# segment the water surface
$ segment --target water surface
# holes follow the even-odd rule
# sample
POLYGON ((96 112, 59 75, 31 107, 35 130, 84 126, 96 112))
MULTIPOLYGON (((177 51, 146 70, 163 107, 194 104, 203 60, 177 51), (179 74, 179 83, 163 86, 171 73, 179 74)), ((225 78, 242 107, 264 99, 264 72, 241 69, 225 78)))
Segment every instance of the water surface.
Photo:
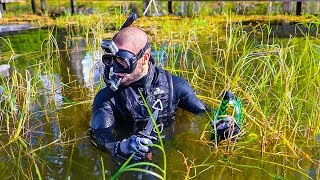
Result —
MULTIPOLYGON (((53 33, 58 43, 60 60, 54 61, 53 72, 42 70, 39 78, 41 82, 38 98, 33 102, 31 110, 33 114, 29 122, 32 131, 28 131, 32 148, 56 142, 40 150, 36 151, 36 155, 40 158, 37 162, 42 176, 46 179, 63 179, 67 178, 78 179, 101 179, 104 172, 109 178, 119 166, 119 160, 111 157, 109 154, 94 147, 88 137, 88 132, 91 115, 92 100, 96 92, 92 90, 98 86, 105 86, 100 77, 103 73, 103 66, 100 61, 101 51, 88 51, 84 37, 68 39, 64 30, 54 30, 53 33), (103 159, 105 169, 102 171, 101 158, 103 159)), ((316 179, 319 169, 305 159, 300 159, 267 153, 262 156, 259 143, 254 135, 245 135, 239 144, 222 144, 218 149, 200 141, 200 136, 208 120, 208 115, 196 116, 179 109, 174 126, 175 135, 169 140, 165 142, 168 170, 167 175, 168 179, 183 179, 188 166, 191 167, 190 178, 196 171, 198 175, 195 179, 283 179, 306 179, 306 175, 316 179)), ((12 48, 18 55, 13 59, 18 70, 22 72, 26 70, 33 72, 39 68, 38 63, 45 58, 43 50, 43 42, 49 34, 47 29, 38 29, 3 37, 10 40, 12 48)), ((24 177, 22 173, 15 173, 16 164, 7 156, 7 152, 0 150, 0 162, 1 178, 13 178, 24 177)), ((163 46, 162 48, 152 52, 155 57, 159 57, 159 65, 165 61, 167 47, 163 46)), ((319 160, 319 143, 307 148, 315 157, 311 157, 319 160)), ((11 49, 8 45, 0 43, 0 55, 8 53, 11 49)), ((120 177, 124 179, 141 177, 135 173, 127 173, 120 177)), ((161 166, 162 162, 161 154, 157 152, 153 161, 161 166)), ((32 166, 32 161, 25 161, 22 167, 32 166)), ((291 151, 285 147, 278 147, 280 151, 291 151)), ((0 136, 0 141, 7 142, 4 138, 0 136)), ((1 64, 13 62, 3 60, 1 64)), ((209 78, 214 76, 210 74, 205 77, 209 78)))

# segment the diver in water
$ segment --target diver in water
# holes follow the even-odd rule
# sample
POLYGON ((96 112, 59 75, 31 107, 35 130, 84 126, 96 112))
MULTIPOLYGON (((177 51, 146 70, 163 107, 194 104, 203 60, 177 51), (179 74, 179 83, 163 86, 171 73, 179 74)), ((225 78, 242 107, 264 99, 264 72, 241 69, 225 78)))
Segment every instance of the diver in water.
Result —
MULTIPOLYGON (((195 114, 200 114, 210 109, 197 97, 188 82, 182 78, 171 74, 160 67, 156 66, 155 61, 150 54, 151 49, 150 42, 146 33, 138 27, 130 26, 120 30, 111 40, 104 40, 101 46, 105 52, 102 58, 105 68, 105 81, 108 86, 99 91, 94 100, 92 110, 92 117, 90 125, 90 136, 93 144, 108 150, 112 155, 126 159, 132 155, 134 160, 142 160, 146 158, 152 144, 155 139, 152 134, 142 134, 151 118, 144 103, 143 98, 151 109, 152 115, 156 121, 159 129, 164 131, 170 128, 175 119, 175 113, 178 107, 195 114)), ((230 131, 229 124, 232 121, 225 121, 223 126, 218 131, 218 135, 225 136, 225 132, 230 131)), ((235 126, 230 134, 235 135, 239 132, 239 127, 235 126)), ((227 137, 222 137, 219 139, 224 139, 227 137)))

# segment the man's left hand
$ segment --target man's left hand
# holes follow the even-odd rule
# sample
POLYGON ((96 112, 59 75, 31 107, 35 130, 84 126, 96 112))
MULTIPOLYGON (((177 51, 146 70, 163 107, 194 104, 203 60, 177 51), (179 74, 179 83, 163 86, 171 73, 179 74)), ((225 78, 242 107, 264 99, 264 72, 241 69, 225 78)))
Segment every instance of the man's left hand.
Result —
POLYGON ((234 117, 232 116, 226 115, 222 115, 218 117, 218 120, 210 122, 214 132, 216 129, 216 131, 219 136, 219 141, 226 140, 224 139, 229 139, 233 140, 236 135, 240 132, 240 128, 237 123, 234 117))

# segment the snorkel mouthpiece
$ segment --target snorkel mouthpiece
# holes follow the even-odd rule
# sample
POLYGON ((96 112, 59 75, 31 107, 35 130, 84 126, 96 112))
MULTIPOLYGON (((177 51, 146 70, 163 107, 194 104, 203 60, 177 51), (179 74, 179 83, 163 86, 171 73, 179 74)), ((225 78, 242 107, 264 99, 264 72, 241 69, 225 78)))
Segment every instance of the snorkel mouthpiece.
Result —
POLYGON ((122 77, 119 78, 119 77, 114 74, 115 75, 112 75, 109 81, 110 87, 111 90, 113 91, 117 91, 121 83, 122 77))

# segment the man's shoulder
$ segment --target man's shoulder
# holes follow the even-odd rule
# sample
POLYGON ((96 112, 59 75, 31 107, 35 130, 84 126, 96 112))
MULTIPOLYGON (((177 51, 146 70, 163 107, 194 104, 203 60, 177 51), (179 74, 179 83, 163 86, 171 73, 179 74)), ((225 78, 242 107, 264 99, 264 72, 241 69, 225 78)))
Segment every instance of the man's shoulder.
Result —
POLYGON ((187 81, 182 77, 174 75, 172 75, 173 89, 175 96, 180 97, 178 98, 183 97, 191 93, 193 93, 193 91, 188 81, 187 81))
POLYGON ((166 70, 161 67, 157 66, 155 67, 158 74, 161 73, 167 74, 171 77, 173 85, 180 84, 189 84, 185 79, 179 76, 175 75, 174 75, 167 70, 166 70))
POLYGON ((178 81, 186 81, 184 79, 178 76, 174 75, 167 70, 162 68, 163 67, 155 66, 155 68, 157 72, 158 73, 162 73, 167 74, 172 77, 173 80, 178 81))
POLYGON ((185 84, 185 83, 189 84, 185 79, 179 76, 171 74, 172 78, 173 84, 185 84))
POLYGON ((158 73, 160 72, 164 72, 168 71, 159 66, 156 66, 154 67, 155 69, 158 73))
POLYGON ((99 103, 108 101, 112 99, 116 94, 117 93, 113 91, 108 87, 104 87, 106 88, 101 89, 96 95, 94 99, 95 102, 99 103))

